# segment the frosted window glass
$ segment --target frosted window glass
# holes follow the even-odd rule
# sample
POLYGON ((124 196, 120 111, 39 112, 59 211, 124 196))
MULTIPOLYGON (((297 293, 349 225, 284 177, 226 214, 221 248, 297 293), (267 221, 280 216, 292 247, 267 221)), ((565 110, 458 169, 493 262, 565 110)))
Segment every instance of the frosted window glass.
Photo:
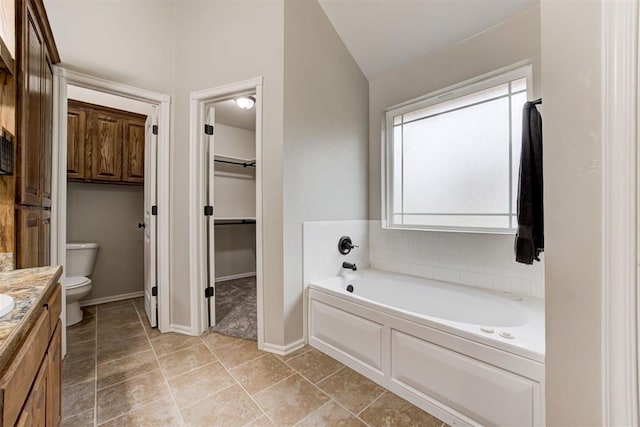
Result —
POLYGON ((405 213, 475 213, 490 214, 497 213, 508 214, 509 183, 507 178, 509 171, 509 112, 508 97, 407 124, 405 124, 403 134, 404 166, 398 162, 394 167, 403 169, 403 205, 405 213))
POLYGON ((388 211, 390 224, 403 227, 471 229, 513 229, 516 224, 517 191, 522 131, 522 110, 527 98, 527 78, 521 78, 473 93, 407 112, 407 107, 389 113, 393 124, 390 136, 391 180, 388 211))
POLYGON ((494 98, 508 95, 508 84, 502 84, 491 88, 460 97, 424 108, 404 114, 403 119, 404 123, 419 119, 436 114, 438 114, 488 100, 494 98))

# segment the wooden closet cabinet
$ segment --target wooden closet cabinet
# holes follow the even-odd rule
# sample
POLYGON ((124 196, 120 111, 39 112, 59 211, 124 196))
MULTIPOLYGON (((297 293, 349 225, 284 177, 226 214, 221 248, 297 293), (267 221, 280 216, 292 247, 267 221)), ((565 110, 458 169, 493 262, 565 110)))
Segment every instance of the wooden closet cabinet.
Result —
POLYGON ((95 182, 102 182, 116 184, 144 184, 145 125, 146 116, 73 100, 69 100, 67 122, 67 176, 70 181, 95 182))
POLYGON ((18 249, 17 254, 18 268, 27 268, 50 265, 51 216, 51 210, 35 207, 17 206, 16 210, 17 246, 18 249))
POLYGON ((17 94, 17 134, 16 191, 16 203, 25 205, 50 207, 51 202, 53 88, 53 73, 52 64, 60 61, 41 0, 17 0, 18 29, 19 39, 17 65, 18 69, 17 78, 18 85, 17 94))

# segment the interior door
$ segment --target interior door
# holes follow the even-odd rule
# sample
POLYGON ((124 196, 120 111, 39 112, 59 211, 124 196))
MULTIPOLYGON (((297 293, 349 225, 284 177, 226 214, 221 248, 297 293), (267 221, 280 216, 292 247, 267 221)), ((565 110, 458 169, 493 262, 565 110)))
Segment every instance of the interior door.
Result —
POLYGON ((209 127, 205 129, 205 142, 204 146, 205 152, 206 191, 205 200, 206 207, 211 207, 211 214, 205 216, 206 230, 206 246, 207 250, 206 261, 206 269, 207 291, 206 295, 208 308, 209 320, 209 325, 213 327, 216 323, 215 302, 216 297, 215 286, 215 234, 214 177, 215 167, 214 158, 215 154, 214 145, 215 108, 209 107, 207 112, 206 123, 209 127))
POLYGON ((157 114, 154 106, 154 113, 147 117, 145 125, 144 170, 144 289, 145 311, 151 327, 157 327, 158 310, 157 306, 157 249, 157 224, 155 212, 157 189, 157 114))

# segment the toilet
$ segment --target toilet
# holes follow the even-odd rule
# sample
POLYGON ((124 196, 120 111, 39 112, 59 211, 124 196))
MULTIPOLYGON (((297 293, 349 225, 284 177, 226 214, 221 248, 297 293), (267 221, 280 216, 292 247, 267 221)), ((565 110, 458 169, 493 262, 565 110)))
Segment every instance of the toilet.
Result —
POLYGON ((66 326, 70 326, 81 322, 83 318, 83 313, 80 307, 80 301, 88 295, 92 287, 92 281, 87 277, 92 274, 99 246, 97 243, 68 243, 66 246, 66 280, 65 284, 66 302, 66 326))

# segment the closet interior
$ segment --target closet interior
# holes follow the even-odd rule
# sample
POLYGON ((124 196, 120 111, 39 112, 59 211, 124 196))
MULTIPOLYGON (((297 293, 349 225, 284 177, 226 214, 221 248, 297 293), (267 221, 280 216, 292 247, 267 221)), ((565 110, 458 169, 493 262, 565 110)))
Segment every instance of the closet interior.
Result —
POLYGON ((214 303, 215 319, 210 316, 210 329, 219 333, 245 339, 257 340, 256 245, 256 108, 241 108, 242 103, 236 98, 214 103, 209 112, 209 117, 213 119, 213 133, 209 147, 209 183, 213 209, 213 219, 209 223, 209 247, 214 253, 212 270, 215 278, 215 290, 214 303))

